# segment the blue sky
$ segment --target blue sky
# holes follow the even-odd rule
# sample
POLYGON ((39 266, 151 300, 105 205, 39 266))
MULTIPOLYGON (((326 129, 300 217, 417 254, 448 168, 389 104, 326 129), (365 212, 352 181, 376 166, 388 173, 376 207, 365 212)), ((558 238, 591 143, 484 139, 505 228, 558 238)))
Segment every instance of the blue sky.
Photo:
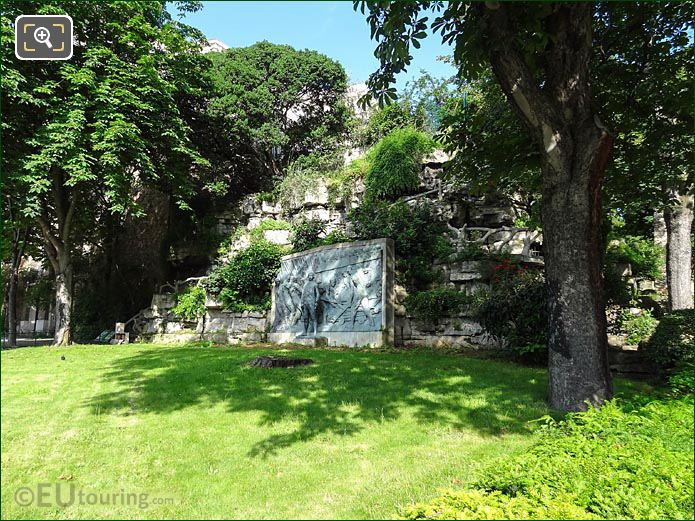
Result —
MULTIPOLYGON (((290 45, 296 48, 317 50, 340 62, 345 68, 351 83, 364 82, 379 64, 373 53, 376 43, 370 39, 370 32, 364 15, 353 10, 351 1, 263 1, 249 2, 226 1, 222 2, 205 2, 202 11, 187 15, 183 21, 201 30, 207 37, 221 40, 231 47, 247 46, 261 40, 290 45)), ((411 67, 397 78, 397 87, 402 88, 408 79, 418 76, 421 68, 435 76, 451 76, 454 72, 453 67, 436 60, 437 56, 451 54, 451 47, 442 45, 439 35, 431 35, 422 42, 422 48, 410 51, 414 58, 411 67)))

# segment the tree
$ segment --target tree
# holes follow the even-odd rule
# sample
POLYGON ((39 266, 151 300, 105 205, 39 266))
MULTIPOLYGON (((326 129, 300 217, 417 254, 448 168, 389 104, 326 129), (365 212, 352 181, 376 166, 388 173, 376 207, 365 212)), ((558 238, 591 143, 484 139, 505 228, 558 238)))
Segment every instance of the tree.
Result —
POLYGON ((551 407, 566 410, 582 410, 589 404, 598 405, 613 394, 607 363, 607 344, 601 266, 601 190, 605 168, 609 161, 613 139, 596 114, 591 91, 592 19, 594 5, 589 3, 512 4, 495 2, 477 3, 449 3, 422 1, 410 3, 366 1, 354 3, 356 8, 369 9, 368 22, 378 43, 375 53, 381 61, 380 69, 369 77, 371 93, 382 103, 395 97, 394 76, 410 64, 409 46, 418 47, 428 28, 428 19, 421 11, 431 8, 441 13, 432 23, 433 29, 441 33, 444 42, 454 44, 454 59, 463 77, 474 78, 489 64, 500 87, 525 126, 540 155, 542 178, 542 217, 549 309, 549 399, 551 407))
POLYGON ((692 6, 688 3, 642 3, 600 3, 596 18, 596 33, 594 83, 602 116, 616 132, 615 160, 607 171, 606 195, 608 205, 626 216, 645 215, 652 216, 655 210, 664 211, 667 227, 667 278, 670 307, 674 309, 693 308, 692 252, 691 237, 693 194, 692 116, 693 76, 692 6))
MULTIPOLYGON (((55 274, 56 300, 56 344, 69 344, 72 308, 74 256, 81 252, 83 235, 95 229, 100 216, 137 210, 133 187, 159 182, 173 192, 181 204, 187 194, 193 167, 204 162, 190 143, 190 128, 184 117, 203 95, 201 80, 205 75, 207 61, 200 53, 201 34, 173 19, 163 2, 134 3, 130 2, 90 3, 46 0, 32 5, 32 13, 27 13, 25 3, 18 1, 5 2, 2 19, 2 105, 9 124, 2 129, 5 150, 13 159, 12 168, 5 174, 16 182, 23 197, 23 211, 35 221, 43 236, 46 254, 55 274), (72 59, 60 62, 17 61, 13 55, 13 23, 17 14, 41 14, 69 14, 73 17, 76 43, 72 59)), ((196 2, 180 2, 181 13, 200 8, 196 2)))
POLYGON ((16 311, 17 293, 17 288, 19 276, 19 270, 29 234, 27 222, 16 215, 17 211, 12 199, 6 194, 3 200, 4 204, 3 211, 4 216, 2 233, 3 233, 2 243, 3 247, 2 256, 3 262, 8 259, 8 271, 6 285, 4 308, 8 332, 7 347, 16 347, 17 315, 16 311))
POLYGON ((317 52, 308 50, 298 51, 287 45, 277 45, 264 41, 245 48, 235 48, 219 53, 210 53, 213 65, 211 75, 214 87, 214 93, 210 102, 210 116, 218 126, 223 143, 232 144, 231 149, 220 151, 220 163, 230 176, 244 176, 267 181, 276 181, 284 176, 287 166, 298 157, 314 152, 325 153, 336 148, 342 140, 347 127, 349 112, 343 98, 347 87, 346 73, 340 64, 317 52))

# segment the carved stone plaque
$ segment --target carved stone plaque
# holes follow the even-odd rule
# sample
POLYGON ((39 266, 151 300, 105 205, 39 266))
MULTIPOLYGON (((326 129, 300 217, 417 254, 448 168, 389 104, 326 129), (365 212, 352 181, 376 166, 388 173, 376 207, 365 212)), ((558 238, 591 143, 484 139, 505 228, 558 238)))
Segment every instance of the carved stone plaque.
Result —
POLYGON ((394 268, 393 245, 391 239, 378 239, 319 247, 283 257, 280 270, 276 277, 273 289, 272 324, 269 338, 271 342, 295 342, 316 345, 318 339, 325 339, 329 345, 343 345, 348 346, 369 345, 376 346, 393 342, 393 272, 394 268))

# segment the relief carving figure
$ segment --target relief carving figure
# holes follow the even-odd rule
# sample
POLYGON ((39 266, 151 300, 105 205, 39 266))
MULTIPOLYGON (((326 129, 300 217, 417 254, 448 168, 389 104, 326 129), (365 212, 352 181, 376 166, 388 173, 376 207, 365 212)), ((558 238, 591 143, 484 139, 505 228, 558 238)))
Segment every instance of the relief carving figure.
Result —
POLYGON ((318 327, 318 318, 317 318, 319 302, 321 297, 318 284, 315 280, 315 276, 313 272, 310 272, 307 277, 307 280, 303 288, 301 296, 301 313, 304 329, 304 335, 308 335, 309 322, 313 329, 313 335, 316 336, 318 327))
POLYGON ((351 308, 355 299, 355 287, 349 272, 348 271, 344 271, 338 283, 337 283, 335 292, 337 304, 337 312, 333 321, 335 323, 340 321, 345 322, 347 321, 348 310, 351 308))
POLYGON ((335 278, 331 278, 330 282, 326 288, 321 290, 321 295, 320 299, 321 307, 321 318, 322 324, 326 325, 335 322, 334 317, 338 304, 336 297, 336 289, 337 281, 335 278))
POLYGON ((372 289, 373 283, 371 270, 368 268, 363 268, 356 273, 352 278, 355 289, 356 298, 352 316, 352 325, 354 326, 357 320, 358 314, 361 313, 365 316, 365 321, 369 321, 371 327, 374 326, 373 316, 372 312, 373 304, 371 297, 374 297, 372 289))

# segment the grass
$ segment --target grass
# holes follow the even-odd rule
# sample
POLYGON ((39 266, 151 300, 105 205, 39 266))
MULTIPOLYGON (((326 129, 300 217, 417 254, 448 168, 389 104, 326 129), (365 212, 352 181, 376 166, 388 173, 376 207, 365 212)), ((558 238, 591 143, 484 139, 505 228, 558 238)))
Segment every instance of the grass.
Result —
MULTIPOLYGON (((296 350, 293 355, 315 359, 316 365, 290 369, 252 369, 245 364, 257 355, 273 351, 268 348, 221 348, 132 345, 21 348, 2 352, 2 518, 390 518, 404 505, 433 498, 439 488, 460 488, 476 479, 480 470, 499 460, 523 452, 535 439, 533 420, 545 414, 546 371, 506 363, 427 351, 373 352, 354 350, 296 350), (40 483, 60 484, 64 501, 71 485, 85 493, 147 494, 143 509, 118 498, 110 505, 77 504, 56 506, 53 487, 48 491, 47 506, 19 506, 15 500, 16 489, 28 486, 35 494, 40 483)), ((625 381, 616 386, 631 392, 625 381)))

